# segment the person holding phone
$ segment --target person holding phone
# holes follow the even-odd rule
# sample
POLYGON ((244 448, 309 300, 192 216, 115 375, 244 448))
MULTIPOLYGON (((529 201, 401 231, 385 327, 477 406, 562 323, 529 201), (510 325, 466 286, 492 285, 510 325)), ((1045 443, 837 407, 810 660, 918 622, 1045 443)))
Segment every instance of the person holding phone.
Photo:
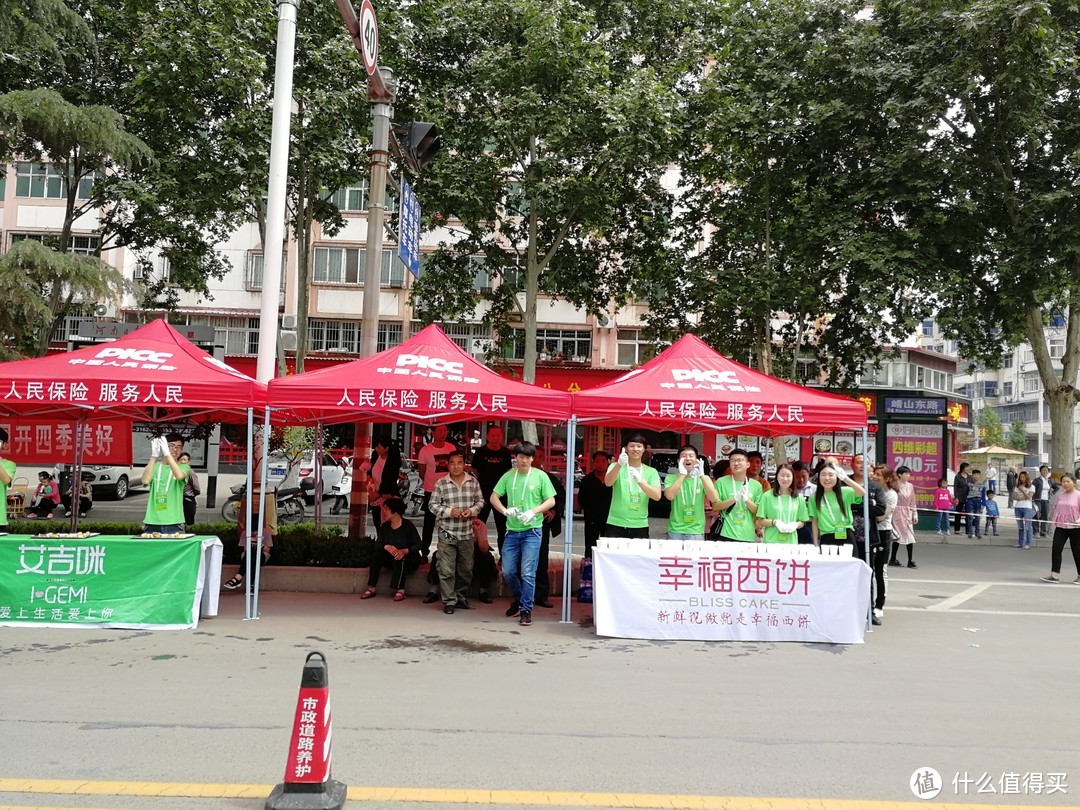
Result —
POLYGON ((144 531, 165 534, 178 534, 183 532, 184 519, 183 496, 185 484, 190 473, 190 467, 177 461, 183 452, 184 438, 178 433, 170 433, 162 437, 151 438, 151 456, 141 476, 142 485, 149 486, 149 496, 144 521, 144 531))

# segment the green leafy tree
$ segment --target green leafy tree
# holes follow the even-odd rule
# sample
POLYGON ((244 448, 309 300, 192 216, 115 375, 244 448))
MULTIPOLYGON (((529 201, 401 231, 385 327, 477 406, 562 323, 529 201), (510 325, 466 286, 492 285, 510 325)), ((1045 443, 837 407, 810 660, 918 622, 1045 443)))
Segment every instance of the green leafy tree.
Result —
POLYGON ((987 407, 982 407, 976 415, 976 424, 979 430, 980 446, 1005 446, 1005 432, 1000 418, 994 409, 987 407))
POLYGON ((625 0, 612 3, 524 0, 437 0, 400 5, 398 13, 407 18, 407 32, 394 55, 404 81, 398 110, 439 124, 445 149, 416 183, 428 225, 451 225, 454 233, 425 265, 424 275, 414 287, 412 301, 424 321, 483 316, 507 339, 512 321, 520 321, 524 350, 524 380, 535 381, 537 305, 540 292, 556 294, 595 314, 631 294, 626 279, 651 275, 651 261, 664 255, 672 198, 661 179, 675 160, 687 94, 702 65, 700 46, 701 5, 682 0, 662 4, 625 0), (479 257, 497 283, 479 295, 473 287, 475 265, 469 257, 479 257))
POLYGON ((1003 345, 1030 343, 1050 411, 1052 430, 1051 457, 1053 469, 1068 469, 1074 457, 1073 418, 1078 400, 1077 376, 1080 365, 1080 251, 1075 236, 1080 223, 1080 167, 1074 156, 1080 151, 1080 60, 1080 7, 1071 1, 949 0, 921 3, 884 0, 875 4, 873 21, 896 74, 904 79, 894 87, 885 112, 902 111, 896 120, 918 159, 912 170, 895 176, 905 218, 923 246, 933 254, 936 268, 921 288, 937 302, 940 323, 959 343, 960 355, 994 364, 1000 362, 1003 345), (1061 361, 1051 358, 1045 328, 1056 322, 1065 341, 1061 361))
POLYGON ((66 74, 73 56, 92 46, 92 37, 86 21, 63 0, 5 0, 0 18, 0 93, 40 86, 44 81, 66 74))
MULTIPOLYGON (((97 105, 73 105, 52 89, 15 90, 0 97, 0 125, 6 133, 7 153, 50 164, 60 172, 65 205, 61 229, 49 249, 59 255, 52 257, 32 248, 10 251, 4 257, 4 266, 13 272, 25 271, 47 309, 41 309, 36 302, 29 308, 15 303, 15 309, 40 313, 47 311, 48 317, 26 321, 12 336, 35 355, 45 354, 52 333, 68 314, 96 303, 99 297, 117 298, 124 288, 117 272, 98 258, 89 261, 69 253, 74 222, 94 207, 91 200, 79 195, 81 181, 150 159, 149 149, 141 140, 127 132, 119 115, 110 108, 97 105)), ((20 285, 1 295, 14 295, 24 288, 20 285)))
POLYGON ((860 13, 863 2, 796 0, 785 4, 755 0, 725 7, 714 28, 715 60, 693 99, 682 164, 683 186, 679 231, 685 268, 666 273, 649 296, 651 325, 658 335, 670 337, 692 328, 722 352, 769 373, 795 380, 796 360, 813 356, 835 384, 851 380, 864 364, 881 358, 881 345, 900 343, 926 311, 925 299, 909 291, 925 268, 897 210, 895 190, 888 179, 908 159, 881 110, 896 76, 880 67, 882 55, 871 24, 860 13))
POLYGON ((1027 450, 1028 442, 1026 426, 1023 420, 1017 419, 1011 423, 1009 432, 1006 440, 1006 444, 1010 449, 1027 450))

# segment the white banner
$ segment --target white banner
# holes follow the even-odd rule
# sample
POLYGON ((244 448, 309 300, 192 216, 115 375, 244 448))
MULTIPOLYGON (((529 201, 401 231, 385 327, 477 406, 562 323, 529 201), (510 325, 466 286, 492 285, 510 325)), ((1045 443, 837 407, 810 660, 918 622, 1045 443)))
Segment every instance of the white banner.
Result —
POLYGON ((853 558, 772 556, 750 553, 733 556, 711 556, 702 554, 594 549, 594 618, 597 635, 628 638, 663 639, 862 643, 870 597, 870 570, 864 562, 853 558))

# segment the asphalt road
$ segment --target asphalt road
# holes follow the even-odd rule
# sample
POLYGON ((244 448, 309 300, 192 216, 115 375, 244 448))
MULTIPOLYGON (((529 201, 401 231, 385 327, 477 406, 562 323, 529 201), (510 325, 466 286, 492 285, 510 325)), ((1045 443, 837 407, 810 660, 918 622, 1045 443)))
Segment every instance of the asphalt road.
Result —
MULTIPOLYGON (((538 611, 530 629, 502 616, 503 603, 448 617, 412 598, 403 604, 345 596, 264 594, 260 620, 244 622, 241 597, 223 596, 222 614, 193 631, 153 632, 5 628, 2 633, 0 805, 123 807, 262 807, 261 799, 150 799, 137 788, 147 782, 175 783, 182 797, 192 782, 269 785, 281 780, 304 655, 318 649, 329 657, 334 725, 334 774, 352 787, 438 788, 424 800, 429 806, 458 806, 467 795, 484 807, 526 803, 589 806, 653 806, 630 794, 690 794, 709 797, 781 797, 791 802, 731 801, 663 806, 878 807, 874 802, 916 801, 908 782, 917 770, 933 766, 946 781, 938 802, 1055 806, 1080 805, 1080 713, 1072 696, 1080 661, 1080 586, 1039 584, 1049 552, 920 543, 917 570, 893 568, 884 625, 856 646, 749 643, 650 642, 596 637, 589 606, 574 604, 574 623, 559 624, 557 610, 538 611), (44 779, 118 781, 98 796, 20 792, 44 779), (1065 774, 1066 792, 1031 794, 1032 775, 1065 774), (1014 773, 1029 779, 1015 794, 976 794, 980 779, 1000 790, 1014 773), (481 800, 487 790, 537 791, 524 797, 481 800), (571 802, 549 791, 568 791, 585 797, 571 802), (9 779, 31 780, 15 792, 9 779), (605 804, 595 797, 620 794, 605 804)), ((380 808, 420 803, 404 798, 364 802, 380 808)))

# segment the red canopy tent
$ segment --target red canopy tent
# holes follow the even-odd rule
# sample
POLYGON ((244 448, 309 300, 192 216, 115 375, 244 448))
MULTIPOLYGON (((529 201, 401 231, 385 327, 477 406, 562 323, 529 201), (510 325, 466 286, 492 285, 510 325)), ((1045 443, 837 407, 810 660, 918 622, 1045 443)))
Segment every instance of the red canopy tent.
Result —
POLYGON ((78 419, 95 413, 144 421, 242 421, 250 408, 265 405, 265 386, 235 370, 195 346, 160 318, 112 342, 95 344, 62 354, 0 364, 0 416, 65 415, 78 419))
POLYGON ((298 375, 273 379, 268 386, 269 405, 276 411, 275 420, 293 423, 400 420, 432 423, 477 420, 525 419, 560 422, 570 418, 571 394, 506 379, 469 356, 438 327, 432 324, 400 345, 366 358, 298 375))
POLYGON ((573 394, 573 410, 579 423, 601 422, 652 429, 690 432, 701 429, 762 436, 804 435, 828 429, 862 429, 867 427, 866 408, 861 402, 781 381, 724 357, 695 336, 688 333, 648 363, 609 383, 573 394))

